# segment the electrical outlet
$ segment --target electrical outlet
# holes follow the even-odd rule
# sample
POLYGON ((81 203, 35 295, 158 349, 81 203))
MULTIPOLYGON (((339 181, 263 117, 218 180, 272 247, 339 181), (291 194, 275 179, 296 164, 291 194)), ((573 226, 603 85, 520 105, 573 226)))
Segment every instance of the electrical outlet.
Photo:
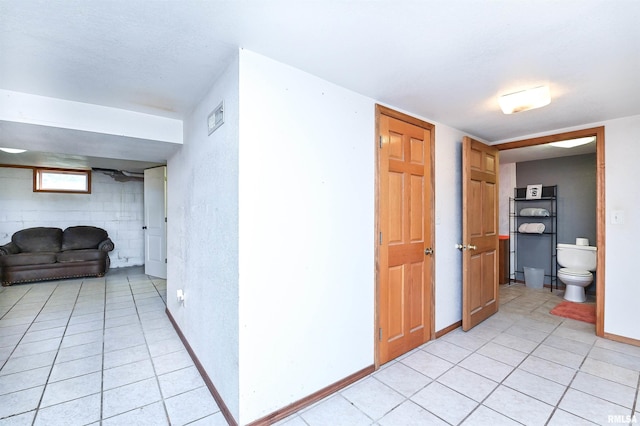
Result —
POLYGON ((183 290, 182 289, 178 289, 177 292, 177 301, 184 306, 185 304, 185 295, 183 290))

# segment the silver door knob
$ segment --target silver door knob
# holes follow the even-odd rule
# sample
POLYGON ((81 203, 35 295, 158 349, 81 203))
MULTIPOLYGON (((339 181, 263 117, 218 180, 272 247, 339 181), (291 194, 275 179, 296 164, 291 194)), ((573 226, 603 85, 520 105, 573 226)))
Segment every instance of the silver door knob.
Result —
POLYGON ((456 244, 455 247, 456 248, 463 251, 467 249, 467 246, 462 244, 456 244))
POLYGON ((432 248, 426 248, 424 252, 426 256, 427 255, 433 255, 434 251, 432 248))

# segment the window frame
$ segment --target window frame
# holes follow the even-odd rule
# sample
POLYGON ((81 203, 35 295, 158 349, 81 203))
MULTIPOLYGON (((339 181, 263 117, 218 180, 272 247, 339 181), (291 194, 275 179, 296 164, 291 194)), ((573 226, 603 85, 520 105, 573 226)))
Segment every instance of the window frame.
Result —
POLYGON ((91 169, 68 169, 44 167, 33 167, 33 192, 56 193, 83 194, 91 194, 91 169), (47 173, 54 174, 61 174, 80 175, 86 177, 86 190, 58 189, 41 189, 42 181, 42 175, 47 173))

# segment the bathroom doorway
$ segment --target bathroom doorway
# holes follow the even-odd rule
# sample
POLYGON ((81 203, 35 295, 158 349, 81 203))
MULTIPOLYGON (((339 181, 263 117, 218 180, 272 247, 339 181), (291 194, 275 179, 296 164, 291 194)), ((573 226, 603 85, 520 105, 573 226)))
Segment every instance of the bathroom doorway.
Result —
POLYGON ((596 298, 596 335, 604 338, 604 299, 605 277, 605 226, 606 222, 605 207, 605 185, 604 132, 604 126, 532 138, 493 145, 501 151, 546 145, 550 143, 586 137, 595 137, 596 151, 596 243, 598 249, 597 253, 596 298))

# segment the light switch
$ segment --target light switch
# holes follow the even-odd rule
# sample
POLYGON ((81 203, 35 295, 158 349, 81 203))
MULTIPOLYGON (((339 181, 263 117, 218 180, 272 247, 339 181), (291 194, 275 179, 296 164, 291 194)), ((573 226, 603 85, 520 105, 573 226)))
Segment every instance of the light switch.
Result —
POLYGON ((617 211, 612 211, 611 216, 611 223, 614 224, 624 224, 624 211, 620 210, 615 210, 617 211))

